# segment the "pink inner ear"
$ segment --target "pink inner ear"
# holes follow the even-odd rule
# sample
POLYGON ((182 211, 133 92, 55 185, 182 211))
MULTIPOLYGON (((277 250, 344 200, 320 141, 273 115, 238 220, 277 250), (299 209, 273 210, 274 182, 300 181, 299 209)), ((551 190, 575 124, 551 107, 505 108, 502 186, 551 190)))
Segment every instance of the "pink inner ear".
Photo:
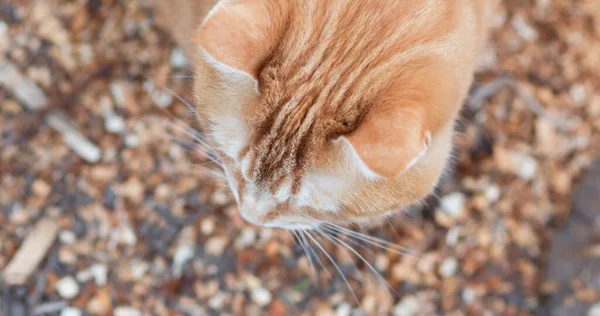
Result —
POLYGON ((226 65, 249 74, 257 79, 260 66, 268 56, 274 48, 279 38, 285 19, 282 6, 275 6, 271 1, 263 0, 253 0, 249 1, 222 1, 216 6, 200 28, 195 39, 214 59, 226 65))
POLYGON ((414 105, 377 107, 372 109, 356 131, 346 137, 364 164, 374 173, 387 178, 395 177, 401 172, 411 167, 425 152, 429 144, 430 138, 429 131, 424 131, 424 110, 420 104, 412 104, 414 105))

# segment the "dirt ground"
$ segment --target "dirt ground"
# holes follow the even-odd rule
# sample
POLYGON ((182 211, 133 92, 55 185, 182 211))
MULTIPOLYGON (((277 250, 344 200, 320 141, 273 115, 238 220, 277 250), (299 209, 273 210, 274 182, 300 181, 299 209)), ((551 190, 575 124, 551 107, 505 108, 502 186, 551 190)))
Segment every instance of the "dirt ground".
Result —
POLYGON ((584 273, 589 265, 600 265, 600 234, 589 236, 600 207, 598 186, 575 196, 574 191, 600 153, 600 0, 507 0, 493 20, 494 28, 458 128, 457 147, 453 170, 423 207, 401 214, 391 223, 363 232, 415 250, 408 256, 364 242, 358 251, 382 278, 354 254, 316 234, 315 238, 340 267, 338 272, 314 241, 309 244, 326 267, 317 265, 317 278, 302 247, 285 231, 252 227, 241 219, 224 182, 212 174, 208 154, 194 142, 188 127, 200 129, 182 100, 191 100, 189 63, 164 32, 155 27, 147 0, 39 0, 0 0, 0 311, 5 315, 411 315, 569 315, 569 308, 577 307, 577 313, 600 316, 600 272, 584 273), (578 224, 568 225, 574 199, 587 199, 580 208, 592 216, 578 224), (568 266, 581 267, 582 271, 565 271, 568 266), (587 233, 585 240, 569 237, 587 233))

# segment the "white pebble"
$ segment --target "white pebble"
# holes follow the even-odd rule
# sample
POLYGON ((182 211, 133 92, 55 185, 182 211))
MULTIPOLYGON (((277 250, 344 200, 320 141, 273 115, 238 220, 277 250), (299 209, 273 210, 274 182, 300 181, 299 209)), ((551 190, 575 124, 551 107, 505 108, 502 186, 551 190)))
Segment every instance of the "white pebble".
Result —
POLYGON ((475 291, 472 289, 467 287, 463 290, 461 295, 463 302, 467 303, 468 304, 472 303, 477 299, 475 291))
POLYGON ((113 98, 116 104, 121 107, 124 107, 126 102, 126 89, 127 89, 124 83, 122 82, 117 81, 110 84, 110 91, 113 98))
POLYGON ((108 132, 118 134, 122 133, 125 129, 126 123, 125 125, 125 120, 120 116, 114 113, 111 113, 105 117, 105 128, 108 132))
POLYGON ((352 312, 352 306, 347 303, 342 303, 336 308, 335 315, 338 316, 350 316, 352 312))
POLYGON ((173 92, 169 91, 165 89, 161 89, 157 88, 155 84, 149 80, 144 82, 143 87, 147 93, 149 93, 151 98, 156 105, 160 108, 166 108, 172 104, 173 100, 173 92))
POLYGON ((204 248, 205 248, 206 253, 210 255, 217 256, 222 255, 228 242, 228 239, 224 237, 214 237, 209 239, 206 243, 204 248))
POLYGON ((99 161, 101 157, 100 149, 82 136, 77 134, 68 134, 64 136, 64 140, 67 145, 75 152, 85 160, 90 163, 95 163, 99 161))
POLYGON ((538 38, 538 34, 537 30, 533 27, 526 21, 522 15, 517 15, 512 19, 511 24, 512 26, 519 36, 524 39, 531 42, 536 40, 538 38))
POLYGON ((59 235, 59 239, 63 244, 70 245, 75 243, 77 239, 76 235, 71 231, 67 230, 62 230, 59 235))
POLYGON ((114 309, 114 316, 140 316, 142 315, 141 311, 133 307, 125 306, 119 306, 114 309))
POLYGON ((134 148, 138 146, 139 144, 139 138, 137 135, 133 134, 129 134, 125 136, 124 141, 126 146, 130 148, 134 148))
POLYGON ((8 25, 2 20, 0 20, 0 38, 4 37, 8 32, 8 25))
POLYGON ((121 228, 120 233, 120 240, 125 244, 132 246, 136 244, 137 242, 137 237, 134 231, 131 227, 127 226, 121 228))
POLYGON ((450 246, 456 246, 459 240, 460 236, 461 228, 458 226, 454 226, 456 227, 452 227, 447 233, 446 238, 446 244, 450 246))
POLYGON ((464 214, 466 201, 464 194, 459 192, 456 192, 445 196, 441 199, 440 204, 441 208, 449 215, 456 218, 460 217, 464 214))
POLYGON ((584 86, 580 84, 574 84, 571 88, 569 93, 571 98, 577 103, 577 105, 581 106, 585 105, 585 104, 587 97, 585 86, 584 86))
POLYGON ((236 248, 240 249, 245 248, 251 245, 255 242, 257 235, 255 230, 251 228, 247 228, 243 230, 242 231, 237 239, 236 238, 235 244, 236 248))
POLYGON ((91 270, 90 269, 86 269, 77 273, 76 278, 78 282, 84 283, 94 278, 94 276, 91 270))
POLYGON ((263 307, 267 305, 271 302, 272 298, 272 297, 271 293, 267 290, 261 287, 259 287, 252 290, 251 295, 253 301, 260 306, 263 307))
POLYGON ((526 154, 518 152, 514 152, 511 156, 513 163, 516 167, 515 173, 520 177, 526 180, 530 180, 534 178, 537 170, 537 163, 536 159, 526 154))
POLYGON ((208 219, 203 220, 201 224, 201 230, 203 234, 208 235, 209 235, 214 231, 215 227, 215 223, 213 219, 212 218, 208 218, 208 219))
POLYGON ((183 267, 186 263, 194 257, 194 248, 188 244, 184 244, 177 248, 173 257, 173 266, 172 271, 174 275, 179 275, 182 273, 183 267))
POLYGON ((491 185, 486 188, 484 192, 486 199, 490 202, 496 202, 500 198, 501 192, 499 187, 495 185, 491 185))
POLYGON ((413 316, 418 314, 422 307, 421 305, 421 301, 417 298, 413 296, 405 296, 400 302, 393 307, 392 312, 392 316, 413 316))
POLYGON ((14 94, 15 98, 29 109, 32 110, 39 110, 47 107, 48 101, 44 92, 36 83, 25 77, 21 74, 16 66, 11 63, 5 62, 0 62, 0 86, 4 86, 14 94))
POLYGON ((95 281, 96 285, 101 286, 102 286, 106 285, 107 281, 107 277, 108 271, 107 266, 102 264, 93 264, 89 269, 95 281))
POLYGON ((598 302, 589 309, 587 313, 587 316, 600 316, 600 302, 598 302))
POLYGON ((178 47, 177 47, 172 50, 170 57, 170 61, 171 65, 175 68, 184 68, 188 65, 188 61, 182 49, 178 47))
POLYGON ((73 307, 68 307, 66 308, 65 308, 61 311, 60 316, 80 316, 82 315, 82 311, 80 309, 73 307))
POLYGON ((209 299, 208 304, 209 307, 216 310, 221 310, 224 306, 226 302, 228 299, 228 295, 222 292, 219 292, 209 299))
POLYGON ((79 285, 75 279, 71 276, 66 276, 58 281, 56 285, 56 289, 59 295, 63 298, 68 300, 76 297, 79 293, 80 289, 79 285))
POLYGON ((131 265, 131 273, 134 280, 139 280, 146 274, 150 267, 149 267, 148 263, 141 261, 134 261, 131 265))
POLYGON ((454 257, 447 257, 441 264, 439 268, 439 274, 443 277, 450 277, 456 274, 458 266, 458 262, 456 258, 454 257))
POLYGON ((70 123, 68 118, 58 113, 50 113, 47 118, 47 121, 50 126, 62 134, 65 144, 85 160, 90 163, 95 163, 100 160, 102 153, 98 147, 79 133, 77 129, 70 123))

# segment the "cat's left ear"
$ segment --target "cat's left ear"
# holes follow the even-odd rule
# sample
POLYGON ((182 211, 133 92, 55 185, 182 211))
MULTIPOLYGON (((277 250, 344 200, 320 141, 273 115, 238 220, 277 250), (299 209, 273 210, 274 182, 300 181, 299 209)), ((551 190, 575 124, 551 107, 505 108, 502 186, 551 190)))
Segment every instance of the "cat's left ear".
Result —
POLYGON ((287 21, 287 1, 257 0, 221 0, 212 10, 205 19, 195 38, 195 42, 218 63, 249 75, 257 81, 261 66, 275 48, 281 37, 287 21))

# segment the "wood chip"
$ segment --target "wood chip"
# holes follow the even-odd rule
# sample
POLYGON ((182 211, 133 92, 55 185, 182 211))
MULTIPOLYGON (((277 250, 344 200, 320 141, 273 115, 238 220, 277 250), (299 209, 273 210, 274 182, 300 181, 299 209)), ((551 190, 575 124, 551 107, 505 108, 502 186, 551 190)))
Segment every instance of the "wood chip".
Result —
POLYGON ((6 268, 3 273, 3 278, 7 285, 21 285, 25 284, 27 280, 43 259, 55 240, 58 232, 58 227, 56 221, 52 219, 41 219, 36 225, 26 238, 19 249, 6 268))

